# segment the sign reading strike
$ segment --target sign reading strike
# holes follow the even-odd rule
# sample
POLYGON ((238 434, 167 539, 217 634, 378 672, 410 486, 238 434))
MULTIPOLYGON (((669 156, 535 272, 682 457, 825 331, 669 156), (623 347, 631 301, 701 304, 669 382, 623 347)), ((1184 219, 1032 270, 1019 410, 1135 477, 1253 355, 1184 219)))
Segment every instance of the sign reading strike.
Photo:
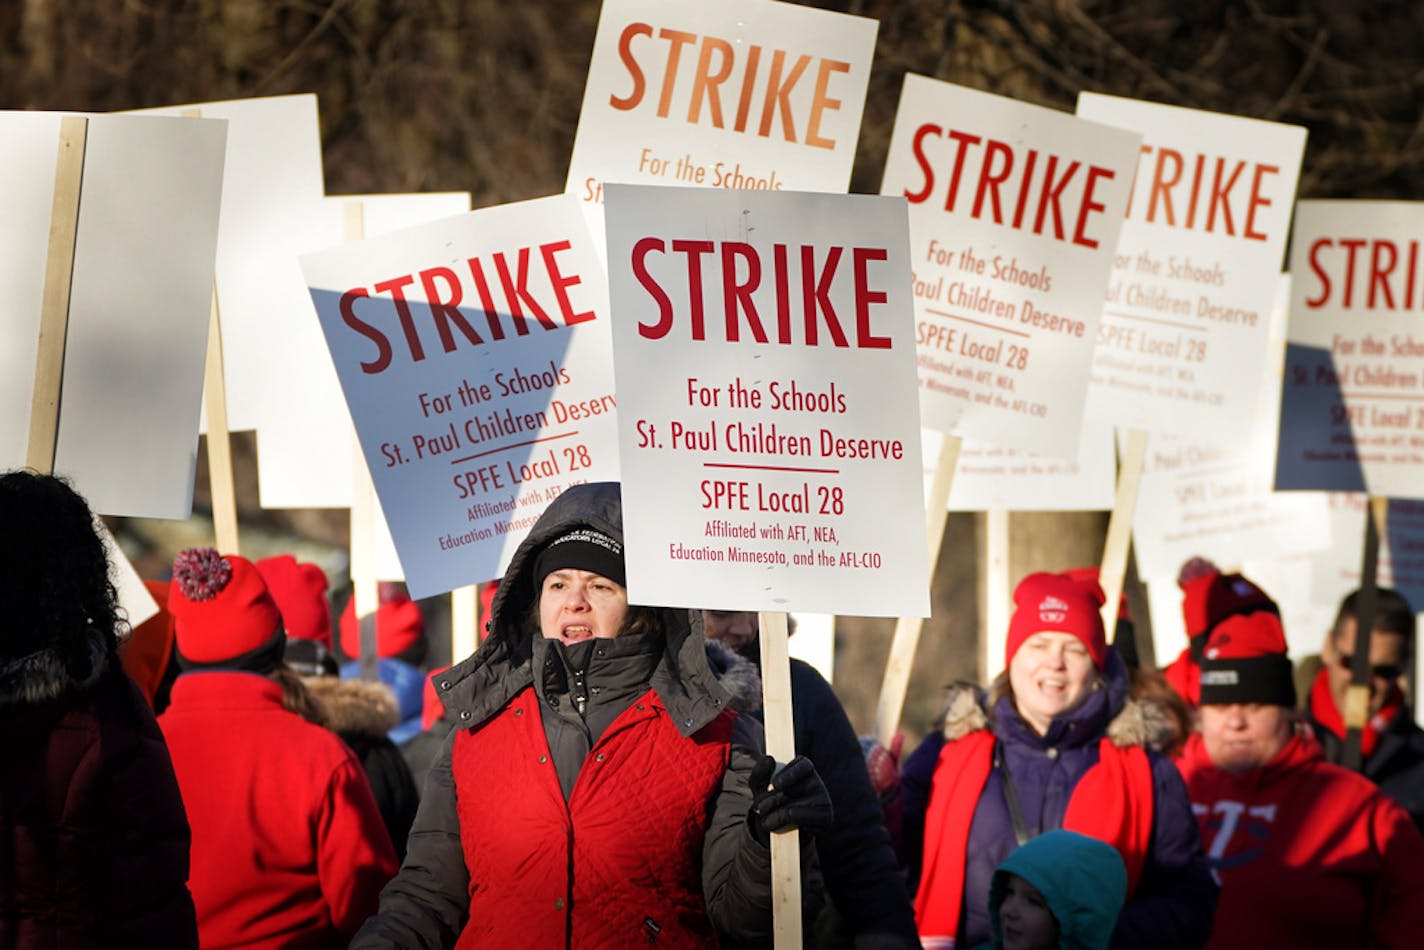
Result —
POLYGON ((1269 317, 1281 264, 1305 140, 1304 128, 1086 93, 1079 96, 1077 115, 1144 133, 1136 181, 1118 246, 1092 370, 1088 414, 1124 427, 1213 439, 1246 438, 1251 429, 1265 355, 1269 317))
POLYGON ((642 603, 889 616, 929 613, 918 411, 916 407, 907 224, 903 200, 868 196, 737 193, 611 185, 606 190, 614 348, 620 403, 620 434, 630 599, 642 603))
POLYGON ((617 478, 615 407, 602 271, 574 199, 563 196, 481 210, 302 258, 314 304, 413 597, 429 596, 501 575, 514 549, 549 501, 571 484, 617 478))
POLYGON ((1276 481, 1277 488, 1359 491, 1390 497, 1424 497, 1424 282, 1420 262, 1420 238, 1424 231, 1424 202, 1312 201, 1299 203, 1291 255, 1294 279, 1276 481))
POLYGON ((565 190, 582 200, 592 230, 601 247, 604 182, 748 189, 844 192, 849 184, 875 42, 878 21, 765 0, 726 0, 712 4, 685 0, 606 0, 601 13, 565 190))
POLYGON ((1141 136, 1050 110, 910 74, 905 77, 881 192, 909 200, 922 412, 926 427, 1062 459, 1075 458, 1100 312, 1135 165, 1141 136))

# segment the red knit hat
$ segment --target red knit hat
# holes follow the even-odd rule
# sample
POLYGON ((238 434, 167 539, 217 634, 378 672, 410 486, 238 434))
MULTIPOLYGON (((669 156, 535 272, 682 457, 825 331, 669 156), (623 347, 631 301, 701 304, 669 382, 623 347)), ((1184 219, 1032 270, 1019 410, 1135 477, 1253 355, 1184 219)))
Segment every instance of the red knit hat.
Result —
POLYGON ((1269 595, 1250 580, 1239 574, 1224 574, 1210 561, 1200 558, 1193 558, 1184 564, 1178 578, 1179 585, 1183 592, 1182 608, 1185 627, 1190 640, 1207 634, 1227 617, 1264 610, 1279 615, 1279 608, 1269 595))
POLYGON ((329 650, 331 646, 331 613, 326 597, 328 582, 325 572, 316 564, 298 561, 292 554, 282 554, 258 560, 256 565, 280 611, 288 637, 318 641, 329 650))
MULTIPOLYGON (((377 642, 377 655, 381 658, 408 658, 410 663, 418 663, 423 660, 424 640, 424 621, 418 606, 399 585, 384 583, 379 586, 379 602, 376 614, 377 642)), ((359 629, 355 614, 355 597, 347 602, 339 621, 341 651, 349 658, 357 658, 360 653, 359 629)))
POLYGON ((1248 614, 1230 616, 1217 625, 1208 638, 1201 662, 1201 704, 1261 703, 1293 707, 1295 703, 1293 668, 1287 654, 1287 645, 1280 618, 1266 610, 1248 614))
POLYGON ((185 668, 224 667, 266 672, 280 663, 285 637, 281 615, 259 572, 251 562, 237 555, 222 556, 212 548, 183 549, 175 559, 167 609, 173 614, 179 659, 185 668))
POLYGON ((1021 581, 1014 593, 1015 610, 1009 625, 1006 648, 1006 664, 1010 663, 1018 649, 1028 637, 1041 632, 1063 632, 1077 637, 1087 649, 1097 669, 1102 670, 1106 661, 1107 645, 1100 610, 1105 601, 1105 595, 1096 580, 1079 580, 1069 575, 1040 572, 1029 575, 1021 581))
MULTIPOLYGON (((1080 582, 1089 582, 1100 585, 1100 567, 1081 567, 1067 569, 1064 574, 1080 582)), ((1124 593, 1120 595, 1117 619, 1123 622, 1132 623, 1127 595, 1124 593)))

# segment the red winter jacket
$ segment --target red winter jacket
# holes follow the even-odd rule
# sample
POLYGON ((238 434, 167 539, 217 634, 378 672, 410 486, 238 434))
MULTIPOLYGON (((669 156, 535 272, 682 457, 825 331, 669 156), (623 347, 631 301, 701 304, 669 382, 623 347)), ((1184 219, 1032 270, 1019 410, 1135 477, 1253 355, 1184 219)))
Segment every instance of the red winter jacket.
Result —
POLYGON ((184 673, 174 684, 170 706, 159 719, 170 750, 192 829, 191 888, 196 906, 201 945, 205 948, 343 947, 377 905, 379 891, 396 871, 395 855, 362 767, 337 736, 283 709, 281 687, 265 677, 235 670, 184 673))
POLYGON ((468 923, 456 946, 621 947, 644 943, 715 948, 718 944, 706 912, 699 866, 708 816, 707 808, 726 770, 734 714, 727 710, 693 736, 685 739, 670 720, 667 709, 651 690, 617 717, 591 749, 566 805, 548 749, 535 690, 531 686, 478 728, 457 734, 452 753, 462 845, 472 882, 468 923))
POLYGON ((1186 780, 1210 865, 1222 886, 1210 948, 1274 947, 1311 948, 1417 947, 1424 938, 1424 841, 1406 813, 1365 778, 1324 761, 1318 744, 1297 736, 1267 765, 1235 776, 1213 766, 1199 734, 1191 736, 1178 764, 1186 780))

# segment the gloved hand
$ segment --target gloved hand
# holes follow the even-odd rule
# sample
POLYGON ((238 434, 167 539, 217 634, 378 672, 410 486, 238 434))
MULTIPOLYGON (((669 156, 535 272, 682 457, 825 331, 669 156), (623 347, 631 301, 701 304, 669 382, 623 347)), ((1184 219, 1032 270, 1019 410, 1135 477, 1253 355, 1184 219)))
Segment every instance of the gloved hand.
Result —
POLYGON ((888 806, 898 795, 900 787, 900 776, 899 765, 904 743, 904 734, 896 732, 888 749, 873 737, 861 737, 860 746, 871 782, 883 807, 888 806))
POLYGON ((763 756, 753 768, 748 780, 755 798, 748 814, 749 827, 759 842, 769 846, 769 833, 798 828, 811 833, 826 829, 833 823, 834 817, 830 796, 814 766, 808 758, 799 755, 779 769, 771 756, 763 756))

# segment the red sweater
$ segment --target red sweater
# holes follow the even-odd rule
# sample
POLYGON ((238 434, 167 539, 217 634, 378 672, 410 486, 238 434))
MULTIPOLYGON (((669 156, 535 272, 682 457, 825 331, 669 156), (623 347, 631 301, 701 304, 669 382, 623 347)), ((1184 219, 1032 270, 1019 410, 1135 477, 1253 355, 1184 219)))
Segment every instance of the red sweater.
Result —
POLYGON ((375 912, 379 891, 396 870, 395 855, 361 765, 337 736, 283 709, 281 687, 263 676, 233 671, 184 673, 174 684, 170 706, 158 720, 168 744, 192 832, 190 888, 196 904, 200 942, 204 948, 293 948, 344 947, 366 917, 375 912))
POLYGON ((709 802, 718 789, 728 760, 734 714, 727 710, 690 738, 680 735, 662 702, 651 690, 609 724, 583 763, 567 805, 550 755, 534 690, 527 687, 496 715, 476 728, 458 733, 451 753, 462 844, 471 882, 469 918, 456 946, 616 948, 647 945, 714 948, 719 944, 706 913, 700 871, 709 802))
POLYGON ((1189 790, 1207 856, 1221 889, 1210 948, 1272 947, 1311 948, 1417 947, 1424 938, 1424 841, 1406 813, 1365 778, 1324 761, 1318 744, 1297 736, 1267 765, 1236 776, 1214 767, 1199 735, 1191 736, 1178 763, 1189 790))

